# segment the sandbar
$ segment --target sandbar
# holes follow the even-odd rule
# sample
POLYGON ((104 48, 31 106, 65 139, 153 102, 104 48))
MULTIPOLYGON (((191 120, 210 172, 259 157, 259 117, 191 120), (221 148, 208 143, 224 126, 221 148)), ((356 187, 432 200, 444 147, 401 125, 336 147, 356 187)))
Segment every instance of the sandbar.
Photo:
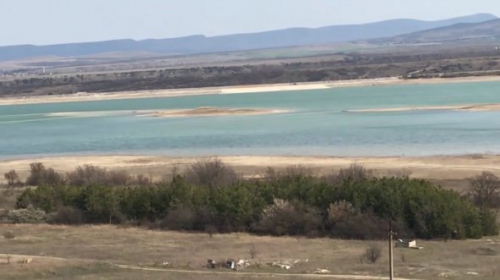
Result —
POLYGON ((478 77, 444 78, 413 79, 407 80, 397 77, 370 79, 363 79, 332 81, 289 84, 276 84, 250 85, 219 87, 199 88, 173 89, 158 90, 93 93, 82 92, 73 94, 63 95, 41 96, 7 97, 0 98, 0 105, 36 104, 41 103, 50 103, 73 102, 111 100, 149 98, 158 98, 199 95, 230 94, 255 93, 290 91, 297 91, 314 90, 334 88, 377 86, 392 85, 428 84, 447 83, 476 82, 500 81, 500 76, 482 76, 478 77))
POLYGON ((375 113, 378 112, 401 112, 410 111, 441 110, 464 111, 500 111, 500 103, 494 103, 492 104, 470 104, 462 105, 440 106, 427 106, 405 107, 383 108, 360 109, 354 110, 347 110, 346 112, 368 113, 371 112, 375 113))
POLYGON ((193 109, 171 110, 149 111, 138 111, 134 112, 136 116, 163 117, 183 117, 206 116, 241 116, 256 115, 277 114, 290 112, 286 110, 270 109, 261 109, 239 108, 226 108, 204 107, 200 107, 193 109))

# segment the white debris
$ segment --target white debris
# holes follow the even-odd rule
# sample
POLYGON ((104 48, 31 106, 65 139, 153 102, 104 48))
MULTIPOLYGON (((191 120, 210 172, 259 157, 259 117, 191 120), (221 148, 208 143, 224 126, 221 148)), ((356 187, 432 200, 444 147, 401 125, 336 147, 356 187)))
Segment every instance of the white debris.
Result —
POLYGON ((34 260, 31 258, 26 258, 28 259, 23 259, 19 262, 23 264, 28 264, 32 262, 34 260))
POLYGON ((250 264, 247 260, 241 259, 236 263, 236 266, 239 268, 246 268, 250 266, 250 264))
POLYGON ((272 265, 274 267, 280 267, 282 269, 290 270, 292 266, 290 264, 286 264, 275 262, 273 262, 272 265))
POLYGON ((317 270, 312 273, 313 274, 329 274, 332 272, 326 269, 320 269, 318 268, 317 270))

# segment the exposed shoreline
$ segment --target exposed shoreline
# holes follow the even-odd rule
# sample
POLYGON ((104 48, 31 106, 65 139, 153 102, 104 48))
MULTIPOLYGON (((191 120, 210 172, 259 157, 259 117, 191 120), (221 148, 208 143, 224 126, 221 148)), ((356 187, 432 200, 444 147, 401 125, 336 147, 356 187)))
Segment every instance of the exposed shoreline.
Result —
POLYGON ((449 83, 474 82, 500 81, 500 76, 482 76, 480 77, 442 78, 416 79, 404 80, 396 77, 390 78, 368 79, 349 80, 326 82, 321 82, 290 84, 278 84, 252 85, 221 87, 176 89, 145 91, 134 91, 103 93, 78 93, 70 95, 50 96, 18 97, 10 97, 0 98, 0 105, 13 105, 28 104, 51 103, 91 101, 128 99, 169 97, 202 95, 225 94, 257 93, 283 91, 315 90, 322 89, 350 87, 357 87, 395 85, 428 84, 449 83))
MULTIPOLYGON (((500 175, 500 155, 462 155, 458 156, 394 157, 332 157, 310 156, 227 156, 219 157, 222 161, 236 169, 240 173, 249 177, 261 175, 267 167, 284 168, 296 165, 307 167, 321 174, 327 174, 354 164, 357 164, 376 171, 381 176, 395 174, 393 172, 410 171, 413 177, 425 179, 447 180, 452 179, 463 179, 487 171, 500 175)), ((60 172, 71 172, 75 167, 89 164, 117 170, 125 170, 132 174, 141 174, 160 178, 171 171, 173 167, 177 167, 181 170, 203 157, 134 156, 123 156, 111 155, 109 156, 74 156, 52 157, 6 160, 0 161, 0 175, 15 169, 23 178, 29 173, 29 164, 33 162, 42 162, 47 167, 51 167, 60 172)))
POLYGON ((351 110, 347 110, 346 112, 366 113, 385 112, 397 112, 414 111, 418 111, 433 110, 431 111, 440 110, 465 111, 475 111, 473 112, 482 111, 500 111, 500 103, 495 103, 493 104, 471 104, 461 105, 439 106, 428 106, 406 107, 383 108, 361 109, 351 110))

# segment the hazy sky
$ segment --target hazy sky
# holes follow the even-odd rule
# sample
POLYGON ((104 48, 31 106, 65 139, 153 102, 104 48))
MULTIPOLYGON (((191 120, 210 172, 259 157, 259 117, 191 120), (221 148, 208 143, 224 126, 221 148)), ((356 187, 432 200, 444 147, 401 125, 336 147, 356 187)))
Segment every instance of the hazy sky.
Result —
POLYGON ((136 39, 177 37, 195 34, 216 35, 269 30, 290 27, 316 27, 337 24, 363 23, 396 18, 409 18, 433 20, 484 12, 500 15, 500 0, 277 0, 0 0, 0 24, 1 28, 0 45, 25 44, 48 44, 130 38, 136 39))

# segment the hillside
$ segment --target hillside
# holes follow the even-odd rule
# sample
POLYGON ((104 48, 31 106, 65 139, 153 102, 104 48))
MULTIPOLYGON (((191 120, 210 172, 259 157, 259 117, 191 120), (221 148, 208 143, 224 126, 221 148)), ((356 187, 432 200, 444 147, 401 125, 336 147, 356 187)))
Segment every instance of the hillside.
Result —
POLYGON ((388 37, 461 23, 476 23, 496 19, 495 15, 487 14, 478 14, 476 15, 468 16, 436 21, 423 21, 408 19, 401 19, 384 21, 373 23, 354 25, 342 25, 317 28, 293 28, 266 32, 209 37, 201 35, 168 39, 153 39, 138 41, 128 39, 122 40, 42 46, 26 45, 0 47, 0 61, 19 59, 42 56, 54 56, 69 57, 112 52, 135 52, 139 51, 166 54, 190 54, 247 50, 332 43, 388 37))
POLYGON ((480 23, 461 23, 450 26, 432 29, 388 38, 373 40, 370 42, 383 43, 392 43, 396 44, 411 43, 434 43, 458 41, 480 39, 488 39, 500 37, 500 18, 480 23))

